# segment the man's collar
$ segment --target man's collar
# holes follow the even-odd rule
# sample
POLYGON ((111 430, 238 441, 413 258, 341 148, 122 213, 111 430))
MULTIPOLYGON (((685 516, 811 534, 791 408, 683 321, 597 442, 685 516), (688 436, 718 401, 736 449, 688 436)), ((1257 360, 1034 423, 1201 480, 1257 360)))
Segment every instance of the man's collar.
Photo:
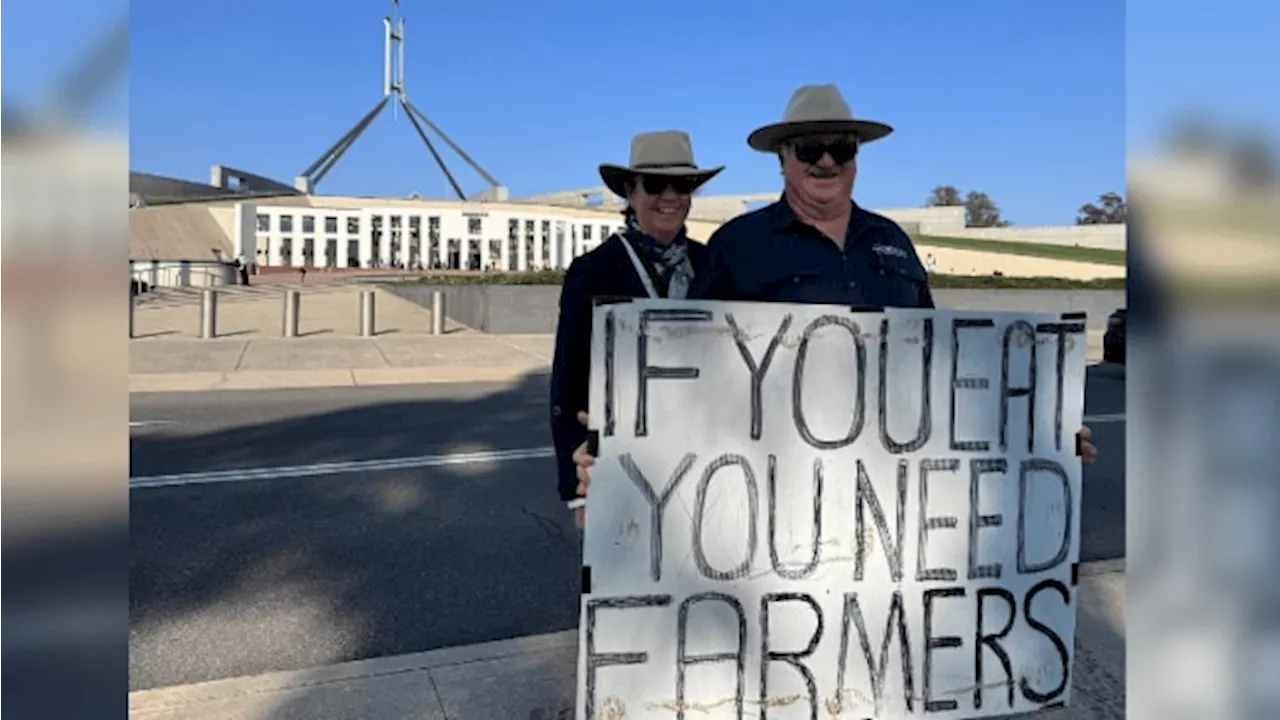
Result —
MULTIPOLYGON (((778 202, 774 204, 772 212, 773 228, 780 230, 787 229, 798 223, 806 224, 798 217, 788 201, 784 190, 778 202)), ((855 201, 851 199, 852 208, 850 218, 849 228, 852 230, 860 226, 865 221, 865 213, 855 201)))

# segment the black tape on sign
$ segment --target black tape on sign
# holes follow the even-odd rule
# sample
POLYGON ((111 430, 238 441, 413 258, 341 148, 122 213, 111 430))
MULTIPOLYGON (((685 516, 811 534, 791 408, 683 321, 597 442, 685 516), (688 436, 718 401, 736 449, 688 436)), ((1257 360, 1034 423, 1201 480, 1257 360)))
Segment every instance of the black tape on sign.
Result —
POLYGON ((583 566, 581 570, 581 594, 591 594, 591 568, 588 566, 583 566))
POLYGON ((588 430, 586 441, 587 453, 593 457, 597 457, 599 449, 599 437, 600 435, 598 430, 588 430))
POLYGON ((1078 586, 1079 580, 1080 565, 1078 562, 1072 564, 1071 569, 1071 583, 1073 587, 1078 586))

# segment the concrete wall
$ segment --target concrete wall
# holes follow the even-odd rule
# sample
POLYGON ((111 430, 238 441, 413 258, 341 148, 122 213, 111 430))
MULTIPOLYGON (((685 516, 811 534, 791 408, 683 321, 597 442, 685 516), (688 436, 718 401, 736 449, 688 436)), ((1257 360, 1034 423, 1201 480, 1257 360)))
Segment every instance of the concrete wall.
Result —
MULTIPOLYGON (((946 236, 1001 241, 1028 242, 1042 244, 1072 246, 1123 251, 1126 249, 1126 225, 1122 224, 1108 225, 1054 226, 993 228, 965 228, 945 233, 946 236)), ((931 233, 939 236, 944 233, 931 233)))
POLYGON ((130 273, 131 279, 139 280, 153 287, 191 288, 208 288, 236 284, 235 267, 223 263, 190 261, 130 260, 130 273))
MULTIPOLYGON (((547 334, 556 332, 560 286, 512 286, 478 285, 439 286, 421 285, 385 285, 385 290, 430 309, 432 292, 438 290, 445 292, 447 316, 473 329, 495 334, 547 334)), ((1104 329, 1109 315, 1126 304, 1125 291, 987 290, 936 290, 935 298, 940 308, 1054 313, 1085 311, 1089 329, 1104 329)))

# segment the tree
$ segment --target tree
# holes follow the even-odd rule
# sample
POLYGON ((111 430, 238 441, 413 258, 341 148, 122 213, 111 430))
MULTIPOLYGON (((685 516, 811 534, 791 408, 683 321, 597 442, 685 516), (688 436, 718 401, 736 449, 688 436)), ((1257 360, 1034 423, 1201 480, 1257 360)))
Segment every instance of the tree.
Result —
POLYGON ((965 204, 959 191, 954 186, 948 185, 939 185, 933 189, 926 203, 927 207, 959 206, 965 204))
POLYGON ((1127 205, 1125 199, 1119 194, 1115 192, 1107 192, 1100 195, 1096 204, 1092 203, 1085 204, 1079 209, 1076 221, 1076 225, 1111 224, 1121 224, 1126 222, 1127 214, 1127 205))
POLYGON ((966 226, 980 228, 1005 227, 1011 224, 1001 219, 999 208, 986 193, 978 191, 969 191, 966 195, 963 203, 966 209, 966 226))

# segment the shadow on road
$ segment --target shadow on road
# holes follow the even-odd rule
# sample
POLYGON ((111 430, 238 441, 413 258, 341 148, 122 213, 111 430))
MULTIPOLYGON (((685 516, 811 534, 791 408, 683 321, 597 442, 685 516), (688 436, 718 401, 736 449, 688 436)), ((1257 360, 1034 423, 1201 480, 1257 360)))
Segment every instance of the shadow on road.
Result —
MULTIPOLYGON (((552 459, 529 460, 132 490, 130 498, 130 552, 131 690, 433 649, 567 629, 576 626, 581 554, 571 517, 555 495, 552 459)), ((199 460, 191 470, 261 466, 264 456, 276 467, 330 460, 423 456, 425 446, 459 452, 548 445, 545 375, 531 375, 508 390, 477 398, 392 402, 281 422, 253 424, 200 436, 150 435, 133 438, 134 476, 146 474, 148 463, 180 453, 199 460), (520 446, 502 443, 506 437, 519 438, 520 446)))

